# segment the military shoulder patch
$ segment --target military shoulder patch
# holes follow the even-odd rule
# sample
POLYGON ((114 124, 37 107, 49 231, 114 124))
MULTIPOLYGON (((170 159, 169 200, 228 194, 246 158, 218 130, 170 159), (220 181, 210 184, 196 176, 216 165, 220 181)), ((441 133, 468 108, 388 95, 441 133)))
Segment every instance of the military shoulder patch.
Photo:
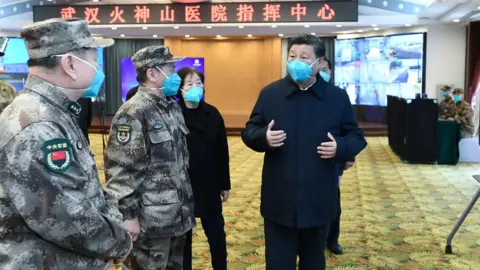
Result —
POLYGON ((118 125, 117 128, 116 137, 119 143, 123 145, 127 144, 130 141, 131 137, 131 127, 128 125, 118 125))
POLYGON ((64 138, 55 138, 44 143, 42 149, 44 156, 46 167, 50 170, 57 173, 62 173, 69 169, 72 162, 72 156, 71 145, 70 141, 64 138))

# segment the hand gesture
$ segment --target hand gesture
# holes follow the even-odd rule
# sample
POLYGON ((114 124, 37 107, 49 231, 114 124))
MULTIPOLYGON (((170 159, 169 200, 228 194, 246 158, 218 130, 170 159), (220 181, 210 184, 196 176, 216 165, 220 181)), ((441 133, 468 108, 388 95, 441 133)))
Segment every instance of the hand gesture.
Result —
POLYGON ((335 138, 331 135, 330 131, 328 134, 328 138, 331 140, 328 142, 321 143, 321 145, 317 147, 317 151, 320 155, 322 159, 330 159, 336 156, 337 148, 337 144, 335 138))
POLYGON ((353 167, 354 163, 355 162, 353 162, 349 161, 351 162, 346 162, 344 169, 345 170, 349 169, 349 168, 353 167))
POLYGON ((140 232, 140 227, 138 219, 138 217, 131 220, 125 220, 125 227, 127 231, 128 231, 132 238, 132 241, 136 241, 140 232))
POLYGON ((268 124, 266 135, 266 138, 269 146, 272 147, 279 147, 283 145, 285 143, 283 143, 286 138, 286 133, 282 130, 277 130, 273 131, 271 130, 274 124, 274 120, 270 120, 272 121, 268 124))
POLYGON ((221 191, 220 196, 221 194, 222 202, 223 203, 224 203, 228 201, 229 195, 229 191, 227 190, 223 190, 225 191, 221 191))

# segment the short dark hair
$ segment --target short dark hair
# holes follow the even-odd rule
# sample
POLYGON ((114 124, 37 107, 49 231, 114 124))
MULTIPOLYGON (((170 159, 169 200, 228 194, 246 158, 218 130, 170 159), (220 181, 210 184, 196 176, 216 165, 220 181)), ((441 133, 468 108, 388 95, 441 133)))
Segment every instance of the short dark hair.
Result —
POLYGON ((147 73, 148 68, 139 68, 136 70, 137 74, 136 78, 137 82, 141 84, 146 82, 147 78, 147 76, 146 71, 147 73))
MULTIPOLYGON (((182 88, 185 82, 185 80, 187 76, 192 74, 196 74, 199 76, 202 83, 203 85, 205 78, 205 77, 203 73, 198 70, 194 68, 188 67, 184 67, 177 71, 177 74, 180 76, 181 80, 180 88, 182 88)), ((183 100, 183 97, 181 93, 181 90, 179 89, 176 96, 180 99, 183 100)))
POLYGON ((319 38, 313 35, 308 34, 304 34, 297 37, 290 39, 288 46, 288 51, 290 51, 291 47, 294 45, 309 45, 313 47, 316 57, 319 58, 324 57, 325 53, 325 45, 323 41, 319 38))
MULTIPOLYGON (((60 58, 55 55, 51 55, 53 56, 50 56, 38 59, 29 59, 27 62, 28 67, 33 67, 35 66, 40 67, 44 67, 50 69, 52 69, 57 68, 60 62, 60 58)), ((71 53, 77 56, 84 56, 87 51, 91 49, 92 48, 85 48, 78 50, 70 52, 68 53, 71 53)))
POLYGON ((331 71, 332 70, 332 66, 331 61, 326 58, 323 59, 327 62, 328 69, 331 71))

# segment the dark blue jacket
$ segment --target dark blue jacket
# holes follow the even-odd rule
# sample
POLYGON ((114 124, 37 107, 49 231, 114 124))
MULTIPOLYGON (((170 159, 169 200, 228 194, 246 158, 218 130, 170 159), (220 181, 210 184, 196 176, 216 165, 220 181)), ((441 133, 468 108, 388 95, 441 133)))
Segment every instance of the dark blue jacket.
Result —
POLYGON ((261 213, 264 218, 285 226, 299 228, 307 228, 319 226, 328 223, 337 216, 338 208, 338 178, 341 166, 346 162, 352 159, 365 148, 367 144, 354 116, 349 99, 346 92, 324 81, 318 75, 315 85, 303 92, 291 78, 288 76, 267 86, 261 91, 256 104, 242 134, 242 139, 247 146, 258 152, 265 152, 262 180, 261 199, 261 213), (284 130, 288 136, 283 146, 273 149, 268 146, 266 139, 267 124, 272 120, 276 121, 272 130, 284 130), (329 131, 335 137, 337 144, 337 153, 335 158, 327 160, 320 158, 316 148, 323 142, 329 141, 327 135, 329 131))

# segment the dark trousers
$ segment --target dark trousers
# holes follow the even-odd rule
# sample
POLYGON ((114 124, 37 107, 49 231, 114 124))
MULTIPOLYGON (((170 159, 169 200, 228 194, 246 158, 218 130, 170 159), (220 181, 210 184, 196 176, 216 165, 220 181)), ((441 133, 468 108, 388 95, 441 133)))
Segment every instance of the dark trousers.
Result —
POLYGON ((327 246, 329 245, 338 244, 340 232, 340 225, 341 209, 340 190, 339 188, 338 191, 338 207, 339 211, 337 217, 333 220, 332 221, 330 225, 330 228, 327 239, 327 246))
MULTIPOLYGON (((213 213, 207 216, 200 218, 202 225, 204 231, 209 243, 212 263, 213 270, 227 270, 227 259, 226 236, 224 227, 225 225, 224 218, 221 211, 217 211, 217 213, 213 213)), ((192 270, 192 231, 187 232, 187 238, 184 251, 184 259, 183 270, 192 270)))
POLYGON ((326 266, 325 257, 324 253, 326 236, 328 229, 328 225, 318 227, 303 229, 286 227, 264 219, 266 255, 266 270, 296 270, 297 255, 299 258, 299 270, 324 270, 326 266))

